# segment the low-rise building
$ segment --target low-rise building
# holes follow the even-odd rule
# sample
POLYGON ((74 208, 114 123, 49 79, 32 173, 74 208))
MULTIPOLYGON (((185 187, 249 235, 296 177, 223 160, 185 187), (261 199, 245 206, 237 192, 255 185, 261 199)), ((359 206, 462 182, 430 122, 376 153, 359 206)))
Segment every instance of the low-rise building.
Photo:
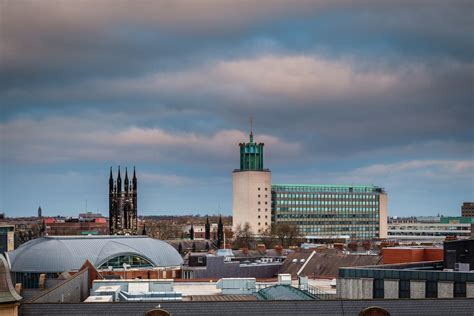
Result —
POLYGON ((464 223, 456 218, 445 219, 441 218, 439 222, 420 222, 416 220, 412 222, 408 222, 397 221, 388 223, 388 234, 387 238, 399 240, 430 241, 442 241, 446 239, 446 237, 465 238, 470 238, 471 232, 471 223, 464 223))
POLYGON ((474 217, 474 202, 464 202, 461 208, 461 213, 462 217, 474 217))
POLYGON ((147 271, 151 269, 157 270, 175 267, 179 268, 183 262, 182 257, 172 246, 165 242, 143 236, 49 236, 32 240, 22 245, 15 250, 6 254, 15 283, 22 283, 23 288, 38 288, 42 274, 47 278, 57 278, 62 272, 77 272, 83 266, 84 262, 89 261, 100 271, 104 271, 104 274, 115 272, 126 277, 144 270, 144 276, 150 277, 147 271))
POLYGON ((197 253, 189 255, 188 265, 184 265, 181 272, 183 279, 210 279, 251 277, 258 278, 272 278, 276 276, 280 267, 283 262, 270 258, 267 260, 262 260, 258 259, 253 261, 244 261, 232 260, 231 255, 217 255, 202 253, 197 253))
POLYGON ((382 298, 389 299, 409 298, 413 299, 430 298, 474 298, 474 274, 472 268, 474 245, 474 239, 446 242, 445 247, 444 261, 433 261, 413 263, 394 264, 378 266, 365 266, 339 269, 339 276, 337 280, 337 294, 340 299, 378 299, 382 298))
POLYGON ((9 251, 13 251, 15 246, 15 226, 13 225, 0 225, 0 254, 9 251))

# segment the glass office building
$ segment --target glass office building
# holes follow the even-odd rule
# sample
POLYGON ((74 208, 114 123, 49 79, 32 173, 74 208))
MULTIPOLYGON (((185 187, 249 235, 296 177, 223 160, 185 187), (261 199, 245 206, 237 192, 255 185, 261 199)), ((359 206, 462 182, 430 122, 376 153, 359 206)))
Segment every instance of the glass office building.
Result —
POLYGON ((372 186, 336 185, 308 185, 286 184, 274 184, 272 188, 272 224, 285 223, 293 224, 297 226, 301 235, 309 241, 321 239, 331 239, 335 238, 358 239, 387 238, 387 195, 383 188, 372 186))

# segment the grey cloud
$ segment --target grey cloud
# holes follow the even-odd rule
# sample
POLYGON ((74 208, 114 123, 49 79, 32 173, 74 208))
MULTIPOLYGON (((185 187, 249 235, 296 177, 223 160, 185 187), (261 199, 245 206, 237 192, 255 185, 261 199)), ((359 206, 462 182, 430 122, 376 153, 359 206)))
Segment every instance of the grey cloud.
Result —
MULTIPOLYGON (((2 88, 13 91, 35 85, 60 87, 65 83, 84 79, 141 75, 157 69, 186 67, 194 63, 213 58, 216 54, 232 56, 248 54, 249 46, 259 27, 288 19, 312 21, 322 15, 333 12, 350 12, 357 17, 348 31, 355 34, 338 33, 336 27, 334 37, 361 39, 375 32, 408 48, 417 43, 442 43, 443 47, 472 52, 470 32, 473 26, 469 9, 473 9, 470 2, 455 2, 431 1, 428 7, 425 1, 415 1, 405 6, 395 1, 363 1, 356 5, 351 1, 300 1, 296 2, 280 1, 203 1, 196 2, 182 1, 134 1, 133 5, 127 1, 82 1, 72 3, 68 1, 7 1, 1 2, 0 38, 2 49, 2 61, 0 65, 2 88), (404 42, 406 36, 409 40, 404 42)), ((290 49, 292 45, 275 33, 271 38, 290 49)), ((331 22, 335 27, 343 22, 336 19, 331 22)), ((432 52, 437 47, 424 47, 432 52)), ((337 46, 332 53, 339 51, 337 46)))

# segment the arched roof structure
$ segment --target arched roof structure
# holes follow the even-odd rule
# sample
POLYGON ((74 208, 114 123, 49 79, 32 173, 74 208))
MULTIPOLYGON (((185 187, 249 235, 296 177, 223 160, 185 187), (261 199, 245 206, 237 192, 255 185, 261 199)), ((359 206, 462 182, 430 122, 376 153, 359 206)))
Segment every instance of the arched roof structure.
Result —
POLYGON ((126 255, 137 256, 145 259, 151 263, 154 267, 165 267, 180 266, 183 262, 179 253, 169 244, 160 240, 154 239, 144 236, 51 236, 34 239, 24 244, 13 251, 6 253, 10 266, 12 272, 38 272, 42 273, 53 272, 59 272, 79 270, 87 259, 97 267, 113 258, 126 255))

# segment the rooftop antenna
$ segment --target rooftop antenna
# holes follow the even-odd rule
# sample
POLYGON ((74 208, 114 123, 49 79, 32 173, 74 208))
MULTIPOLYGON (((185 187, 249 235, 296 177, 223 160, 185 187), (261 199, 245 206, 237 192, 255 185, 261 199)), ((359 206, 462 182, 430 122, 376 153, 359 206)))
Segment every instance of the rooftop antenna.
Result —
POLYGON ((250 125, 250 142, 253 142, 253 120, 252 116, 249 117, 250 125))

